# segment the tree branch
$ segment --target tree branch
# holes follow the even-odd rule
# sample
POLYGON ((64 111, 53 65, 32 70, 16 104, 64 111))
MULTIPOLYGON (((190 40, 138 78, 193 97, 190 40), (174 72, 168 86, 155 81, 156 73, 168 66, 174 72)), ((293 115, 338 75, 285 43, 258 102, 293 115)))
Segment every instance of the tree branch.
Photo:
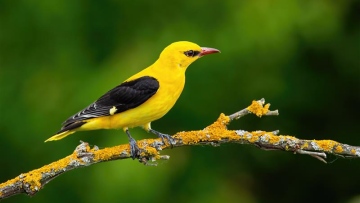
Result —
MULTIPOLYGON (((253 102, 250 106, 240 111, 228 116, 221 114, 217 121, 202 130, 182 132, 176 133, 173 137, 176 141, 172 147, 177 147, 197 145, 207 145, 218 146, 223 143, 233 143, 254 145, 265 150, 279 150, 308 155, 318 159, 326 163, 326 154, 331 154, 345 158, 360 158, 360 147, 344 144, 331 140, 303 140, 292 136, 284 135, 278 135, 279 131, 268 132, 262 131, 228 130, 227 125, 232 121, 249 114, 254 114, 260 117, 278 115, 278 111, 269 111, 270 104, 265 105, 265 99, 253 102)), ((91 165, 97 163, 130 158, 130 150, 128 144, 121 145, 108 148, 100 149, 95 146, 92 150, 86 142, 81 142, 72 154, 66 157, 42 167, 20 175, 4 183, 0 184, 0 200, 17 194, 24 193, 30 196, 35 195, 46 184, 60 175, 70 170, 91 165)), ((145 139, 137 142, 141 150, 139 162, 149 165, 156 165, 155 161, 159 159, 169 159, 168 155, 160 155, 159 151, 170 148, 169 143, 163 143, 160 138, 157 139, 145 139)))

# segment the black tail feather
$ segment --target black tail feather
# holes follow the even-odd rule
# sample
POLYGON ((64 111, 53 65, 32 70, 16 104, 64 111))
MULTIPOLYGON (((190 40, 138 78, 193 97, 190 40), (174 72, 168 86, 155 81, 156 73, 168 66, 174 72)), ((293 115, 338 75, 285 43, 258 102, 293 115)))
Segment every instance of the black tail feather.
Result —
POLYGON ((57 134, 70 130, 72 130, 80 127, 86 123, 87 122, 79 121, 81 122, 77 122, 69 124, 63 127, 62 128, 61 130, 56 133, 57 134))

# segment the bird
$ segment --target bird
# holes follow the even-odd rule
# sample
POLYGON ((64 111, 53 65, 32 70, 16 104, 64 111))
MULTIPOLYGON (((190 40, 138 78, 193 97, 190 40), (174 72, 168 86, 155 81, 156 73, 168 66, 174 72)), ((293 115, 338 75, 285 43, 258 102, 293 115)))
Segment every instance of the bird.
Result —
POLYGON ((193 42, 185 41, 179 41, 170 44, 161 52, 158 59, 151 65, 130 77, 120 84, 107 92, 93 103, 64 121, 60 130, 54 135, 44 142, 60 140, 78 131, 83 131, 105 129, 123 129, 128 136, 130 147, 130 156, 134 159, 140 156, 140 150, 135 140, 130 133, 129 128, 138 127, 143 127, 146 131, 154 134, 161 138, 165 144, 165 138, 171 146, 175 140, 170 135, 159 132, 151 128, 151 122, 157 120, 165 115, 175 104, 183 90, 185 83, 185 73, 189 65, 203 56, 220 52, 217 48, 201 47, 193 42))

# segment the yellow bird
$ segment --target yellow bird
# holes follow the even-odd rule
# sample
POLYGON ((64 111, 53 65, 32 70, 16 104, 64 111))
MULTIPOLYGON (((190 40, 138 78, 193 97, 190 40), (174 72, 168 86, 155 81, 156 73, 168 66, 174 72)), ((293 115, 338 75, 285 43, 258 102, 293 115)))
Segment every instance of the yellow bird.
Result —
POLYGON ((139 149, 135 141, 132 137, 128 129, 134 127, 141 126, 148 132, 152 132, 164 140, 165 137, 171 145, 174 141, 173 138, 169 135, 156 131, 151 128, 151 122, 162 117, 172 108, 179 97, 184 87, 185 81, 185 72, 188 66, 202 56, 214 53, 219 53, 220 51, 213 48, 201 47, 195 43, 184 41, 180 41, 171 44, 162 51, 157 61, 145 69, 132 76, 119 85, 109 91, 87 107, 66 120, 62 125, 61 130, 44 142, 59 140, 78 131, 105 129, 123 129, 126 133, 129 139, 132 159, 136 158, 139 154, 139 149))

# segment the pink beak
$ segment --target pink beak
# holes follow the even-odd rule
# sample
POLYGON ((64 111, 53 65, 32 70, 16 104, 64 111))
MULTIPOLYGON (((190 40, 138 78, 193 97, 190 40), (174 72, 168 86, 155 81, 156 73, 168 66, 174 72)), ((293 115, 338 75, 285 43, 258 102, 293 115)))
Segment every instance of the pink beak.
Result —
POLYGON ((202 50, 200 54, 199 53, 199 57, 201 57, 205 55, 216 53, 221 53, 218 49, 206 47, 201 47, 201 51, 202 50))

